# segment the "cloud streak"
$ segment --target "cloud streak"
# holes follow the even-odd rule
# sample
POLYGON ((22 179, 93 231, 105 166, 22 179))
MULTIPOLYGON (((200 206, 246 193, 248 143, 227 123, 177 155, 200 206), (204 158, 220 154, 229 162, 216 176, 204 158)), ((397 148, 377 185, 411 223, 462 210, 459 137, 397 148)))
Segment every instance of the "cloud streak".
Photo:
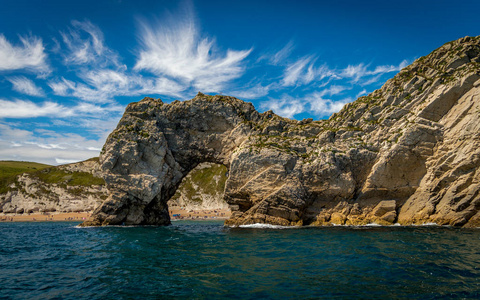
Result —
POLYGON ((51 101, 47 101, 40 103, 24 100, 6 100, 0 99, 0 107, 3 107, 0 111, 0 118, 35 118, 39 117, 62 118, 76 116, 100 116, 112 112, 119 112, 123 110, 123 107, 118 105, 100 106, 94 105, 90 103, 80 103, 74 106, 68 107, 51 101))
POLYGON ((117 54, 106 46, 103 33, 98 27, 87 20, 81 21, 75 20, 71 22, 72 28, 65 32, 60 32, 63 42, 68 50, 64 56, 64 63, 67 65, 99 64, 104 66, 109 64, 117 66, 119 65, 117 54))
POLYGON ((35 37, 24 37, 20 36, 21 45, 13 45, 6 39, 4 35, 0 34, 0 71, 11 70, 20 70, 25 69, 40 73, 48 73, 50 69, 46 61, 47 57, 43 44, 42 39, 35 37))
POLYGON ((310 111, 317 116, 322 117, 328 116, 341 110, 345 104, 353 101, 355 99, 347 98, 340 100, 335 101, 330 99, 325 99, 323 94, 317 92, 306 96, 305 98, 309 105, 310 111))
POLYGON ((179 18, 186 21, 174 23, 169 22, 151 24, 144 21, 140 22, 141 31, 139 37, 141 47, 134 70, 146 70, 158 76, 166 76, 180 81, 185 85, 207 92, 220 92, 228 82, 241 76, 244 72, 245 67, 242 63, 252 50, 242 50, 238 51, 229 49, 225 53, 217 50, 214 40, 201 36, 191 14, 187 12, 187 15, 179 18))
POLYGON ((291 54, 295 47, 294 42, 291 40, 281 49, 275 52, 262 55, 261 55, 257 61, 258 62, 265 60, 269 63, 276 66, 282 64, 288 57, 291 54))
POLYGON ((358 83, 362 79, 366 77, 371 77, 362 83, 364 85, 368 85, 377 82, 383 74, 400 71, 400 70, 408 65, 408 60, 403 60, 398 66, 392 65, 382 65, 378 66, 373 70, 368 70, 368 66, 363 63, 356 65, 349 65, 344 69, 340 72, 339 76, 343 78, 351 78, 354 83, 358 83))
POLYGON ((113 99, 118 96, 132 96, 153 94, 157 94, 181 97, 181 92, 186 88, 175 81, 165 78, 146 78, 140 75, 106 69, 100 69, 98 70, 93 70, 80 73, 79 76, 86 83, 80 82, 76 82, 62 78, 48 81, 48 85, 56 95, 66 97, 73 97, 95 103, 106 103, 113 102, 113 99))
POLYGON ((37 87, 33 81, 23 76, 18 76, 14 77, 10 77, 6 79, 11 83, 12 83, 12 89, 20 93, 25 94, 31 96, 42 97, 46 96, 44 92, 41 88, 37 87))
POLYGON ((278 99, 271 99, 267 101, 262 102, 260 107, 265 110, 271 110, 275 113, 279 115, 284 117, 291 118, 298 114, 306 111, 305 102, 300 99, 296 99, 285 94, 282 98, 278 99))
POLYGON ((16 128, 10 125, 0 122, 0 158, 10 160, 35 161, 54 165, 79 161, 98 156, 100 150, 105 140, 105 136, 95 139, 89 139, 77 134, 67 133, 66 134, 53 132, 43 134, 41 130, 30 131, 16 128))
POLYGON ((308 56, 302 58, 298 60, 293 63, 287 65, 285 69, 282 82, 283 86, 287 87, 292 86, 298 86, 307 85, 313 82, 317 82, 321 81, 326 78, 331 78, 336 79, 340 78, 334 71, 330 70, 327 66, 323 65, 315 68, 315 63, 317 59, 313 56, 308 56))

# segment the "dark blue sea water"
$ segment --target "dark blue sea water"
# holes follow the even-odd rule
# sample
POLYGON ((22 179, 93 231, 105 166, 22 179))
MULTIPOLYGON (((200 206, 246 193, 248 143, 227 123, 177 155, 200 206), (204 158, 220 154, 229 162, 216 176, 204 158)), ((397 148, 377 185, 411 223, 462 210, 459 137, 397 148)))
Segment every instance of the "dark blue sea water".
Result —
POLYGON ((199 221, 178 221, 167 227, 133 227, 75 228, 76 223, 0 223, 0 298, 7 299, 218 299, 346 299, 425 299, 480 298, 480 230, 472 230, 432 227, 349 227, 277 229, 247 228, 225 229, 221 222, 199 221))

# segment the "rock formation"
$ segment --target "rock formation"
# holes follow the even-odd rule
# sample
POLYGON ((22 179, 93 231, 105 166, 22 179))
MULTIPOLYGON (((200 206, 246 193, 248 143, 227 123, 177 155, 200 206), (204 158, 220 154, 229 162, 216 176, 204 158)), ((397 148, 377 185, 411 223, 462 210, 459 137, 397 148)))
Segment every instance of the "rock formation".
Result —
POLYGON ((226 96, 208 96, 200 93, 192 100, 167 104, 158 99, 146 98, 139 102, 129 104, 117 127, 109 136, 100 157, 103 175, 110 193, 108 198, 83 225, 136 224, 166 225, 170 223, 167 202, 174 194, 181 180, 200 163, 208 162, 222 164, 228 168, 224 198, 234 212, 226 225, 265 223, 282 225, 379 224, 411 224, 434 223, 471 227, 480 225, 480 121, 480 37, 467 37, 446 44, 402 70, 381 88, 347 105, 328 120, 314 121, 310 119, 297 121, 279 117, 272 112, 258 113, 250 103, 226 96))
POLYGON ((48 168, 37 172, 25 173, 16 177, 14 183, 9 187, 9 191, 5 194, 0 194, 0 213, 7 214, 37 213, 52 212, 91 212, 103 202, 107 197, 108 192, 101 176, 100 166, 97 159, 91 159, 86 161, 77 163, 48 168))
MULTIPOLYGON (((4 215, 15 214, 31 214, 57 212, 93 212, 107 197, 108 193, 103 180, 98 158, 93 158, 82 162, 56 166, 50 166, 42 171, 38 170, 24 173, 13 177, 12 184, 0 183, 0 214, 4 215)), ((174 195, 167 203, 170 208, 182 208, 186 210, 206 210, 229 209, 228 205, 224 200, 224 192, 227 170, 225 166, 208 163, 201 163, 185 177, 174 195)))

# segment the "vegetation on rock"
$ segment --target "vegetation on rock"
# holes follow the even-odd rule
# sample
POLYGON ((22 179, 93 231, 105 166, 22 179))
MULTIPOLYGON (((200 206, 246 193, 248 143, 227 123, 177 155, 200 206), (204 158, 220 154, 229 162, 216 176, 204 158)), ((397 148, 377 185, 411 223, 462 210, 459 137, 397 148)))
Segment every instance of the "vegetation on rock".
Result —
POLYGON ((294 225, 363 224, 373 222, 381 224, 421 224, 426 222, 471 227, 480 225, 480 172, 480 153, 478 113, 480 109, 480 37, 467 37, 446 44, 402 70, 379 89, 344 106, 341 111, 322 121, 305 120, 299 121, 283 118, 270 111, 259 114, 251 104, 229 96, 198 94, 194 99, 163 104, 159 99, 146 98, 139 102, 129 104, 117 127, 108 138, 100 158, 105 180, 111 194, 85 225, 131 224, 169 224, 166 202, 174 195, 181 180, 199 163, 212 162, 226 166, 230 172, 225 184, 225 199, 234 211, 228 225, 259 223, 294 225))
POLYGON ((17 176, 26 173, 30 173, 34 172, 50 167, 49 165, 31 162, 17 161, 0 161, 0 194, 4 194, 10 189, 10 185, 14 183, 17 176))

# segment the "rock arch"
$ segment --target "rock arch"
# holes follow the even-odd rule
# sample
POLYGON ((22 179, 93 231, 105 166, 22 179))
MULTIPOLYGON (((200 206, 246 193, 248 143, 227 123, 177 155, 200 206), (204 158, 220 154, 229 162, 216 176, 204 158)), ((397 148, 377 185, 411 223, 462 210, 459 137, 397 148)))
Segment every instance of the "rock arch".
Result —
POLYGON ((129 104, 117 127, 109 136, 101 154, 100 161, 110 196, 83 225, 88 226, 123 224, 154 225, 168 225, 170 221, 166 203, 175 192, 183 177, 200 163, 209 162, 221 164, 230 167, 232 152, 249 136, 251 129, 248 122, 258 122, 264 115, 259 114, 251 104, 231 97, 215 96, 207 96, 199 93, 193 100, 181 102, 177 101, 167 105, 158 99, 146 98, 139 102, 129 104))
POLYGON ((420 224, 433 222, 458 226, 478 227, 480 223, 480 147, 478 113, 480 109, 480 37, 463 39, 448 43, 404 69, 381 88, 348 104, 327 120, 314 121, 310 119, 299 121, 282 118, 270 112, 258 113, 252 105, 231 97, 198 94, 193 100, 168 104, 149 98, 129 105, 117 127, 108 138, 100 158, 110 196, 83 225, 136 224, 166 225, 170 223, 166 203, 176 190, 181 179, 200 162, 222 163, 230 170, 225 189, 225 199, 232 209, 232 215, 226 225, 265 223, 282 225, 383 224, 420 224))

